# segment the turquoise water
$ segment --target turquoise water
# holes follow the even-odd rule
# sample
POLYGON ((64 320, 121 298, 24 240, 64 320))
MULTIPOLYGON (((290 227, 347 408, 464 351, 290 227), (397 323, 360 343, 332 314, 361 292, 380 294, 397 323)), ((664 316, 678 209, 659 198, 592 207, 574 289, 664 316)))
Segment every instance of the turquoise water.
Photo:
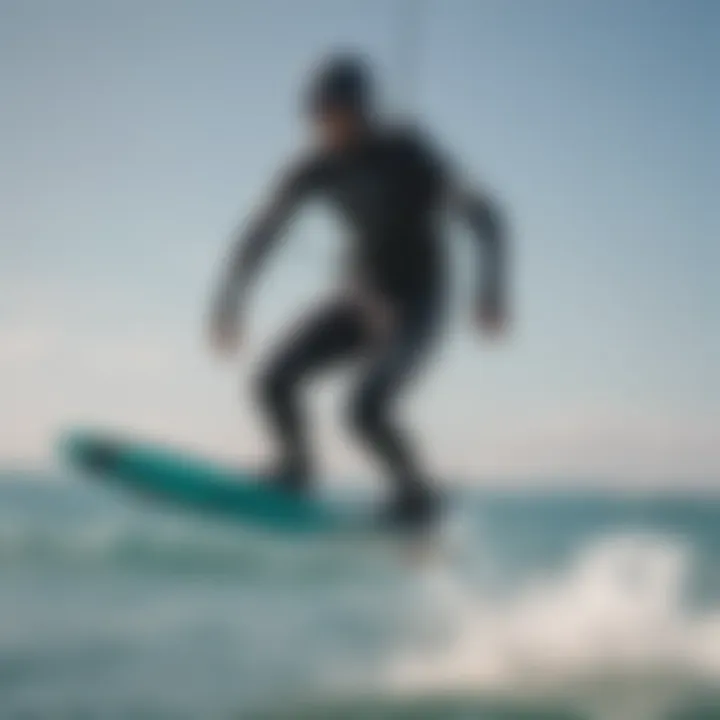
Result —
POLYGON ((509 718, 646 720, 720 718, 720 496, 683 494, 636 496, 607 493, 465 491, 442 537, 421 553, 386 539, 368 542, 279 539, 144 504, 68 477, 16 476, 0 480, 0 719, 11 718, 509 718))

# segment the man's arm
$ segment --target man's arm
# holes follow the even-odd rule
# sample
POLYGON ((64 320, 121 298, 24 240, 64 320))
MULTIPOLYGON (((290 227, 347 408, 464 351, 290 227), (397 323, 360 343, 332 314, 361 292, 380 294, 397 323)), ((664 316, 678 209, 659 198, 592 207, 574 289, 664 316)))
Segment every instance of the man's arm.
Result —
POLYGON ((239 233, 231 249, 225 270, 223 285, 234 291, 244 291, 253 279, 262 262, 279 239, 303 197, 304 172, 287 175, 272 194, 267 204, 252 216, 248 224, 239 233))
POLYGON ((469 226, 479 245, 479 284, 477 292, 477 310, 480 322, 491 329, 500 327, 505 321, 507 313, 507 246, 506 227, 498 207, 492 199, 485 194, 455 188, 452 192, 452 199, 456 210, 469 226))
POLYGON ((226 348, 234 344, 239 307, 248 289, 264 260, 282 235, 289 221, 302 201, 309 186, 310 172, 308 165, 290 172, 285 175, 265 206, 253 216, 247 226, 241 230, 231 248, 214 301, 211 320, 213 339, 216 345, 226 348))

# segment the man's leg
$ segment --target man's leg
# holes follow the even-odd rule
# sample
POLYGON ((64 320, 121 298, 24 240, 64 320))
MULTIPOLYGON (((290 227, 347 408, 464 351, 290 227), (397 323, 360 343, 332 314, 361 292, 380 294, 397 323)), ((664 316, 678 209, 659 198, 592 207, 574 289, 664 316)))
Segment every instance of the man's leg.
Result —
POLYGON ((351 421, 356 430, 382 462, 395 484, 396 498, 393 508, 399 521, 420 522, 429 519, 435 508, 434 498, 427 479, 410 441, 394 417, 395 403, 429 351, 436 331, 439 311, 430 297, 399 309, 394 328, 387 339, 377 346, 350 403, 351 421))
POLYGON ((309 483, 312 468, 308 435, 308 425, 298 397, 299 385, 314 372, 322 369, 335 362, 352 357, 364 344, 366 337, 363 321, 356 308, 346 300, 338 299, 327 304, 294 329, 265 365, 258 378, 258 395, 272 425, 279 443, 281 454, 277 477, 278 483, 292 489, 304 489, 309 483))

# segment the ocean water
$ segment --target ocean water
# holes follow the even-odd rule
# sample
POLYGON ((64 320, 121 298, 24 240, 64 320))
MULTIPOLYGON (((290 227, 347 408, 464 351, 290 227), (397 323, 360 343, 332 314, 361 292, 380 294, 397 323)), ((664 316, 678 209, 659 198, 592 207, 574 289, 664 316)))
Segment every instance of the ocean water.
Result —
POLYGON ((0 718, 368 718, 657 720, 710 720, 720 717, 720 495, 548 491, 463 491, 443 533, 429 547, 415 548, 385 540, 360 542, 278 538, 149 505, 75 478, 23 476, 0 480, 0 718))

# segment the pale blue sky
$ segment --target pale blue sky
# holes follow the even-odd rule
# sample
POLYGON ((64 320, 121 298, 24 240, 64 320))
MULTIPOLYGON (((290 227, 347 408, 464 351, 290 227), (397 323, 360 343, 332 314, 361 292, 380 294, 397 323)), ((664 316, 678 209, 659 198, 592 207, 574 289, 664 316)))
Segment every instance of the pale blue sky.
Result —
MULTIPOLYGON (((455 231, 459 290, 445 362, 436 368, 414 402, 419 430, 437 471, 481 479, 572 476, 634 482, 716 481, 720 476, 720 296, 716 275, 720 264, 720 98, 715 87, 720 65, 720 5, 712 0, 426 0, 413 106, 472 177, 494 186, 512 215, 515 232, 516 326, 511 341, 495 349, 474 337, 468 324, 470 274, 462 270, 471 245, 455 231)), ((0 463, 42 462, 56 428, 82 420, 119 425, 238 457, 265 451, 264 433, 242 384, 248 362, 232 369, 213 362, 202 344, 202 321, 211 284, 233 225, 253 207, 283 159, 301 145, 304 129, 296 114, 301 85, 315 58, 329 49, 350 44, 374 57, 390 102, 406 89, 397 65, 397 2, 373 0, 127 0, 0 0, 0 426, 0 463)), ((285 320, 330 285, 342 236, 326 216, 313 211, 297 226, 263 282, 253 307, 249 354, 253 364, 285 320)), ((320 435, 331 468, 356 472, 366 466, 332 422, 336 395, 333 383, 319 401, 320 435)))

